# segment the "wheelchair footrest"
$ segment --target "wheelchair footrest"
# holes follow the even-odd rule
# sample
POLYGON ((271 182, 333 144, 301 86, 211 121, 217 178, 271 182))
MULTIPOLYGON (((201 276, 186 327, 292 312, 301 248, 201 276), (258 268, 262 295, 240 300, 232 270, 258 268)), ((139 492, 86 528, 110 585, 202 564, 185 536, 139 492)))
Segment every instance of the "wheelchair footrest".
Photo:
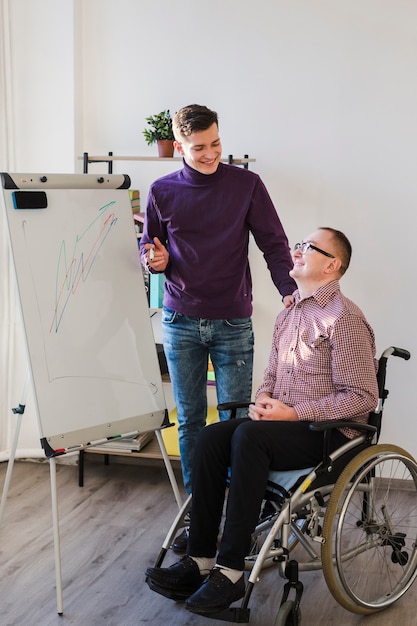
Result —
POLYGON ((230 607, 219 612, 207 614, 208 613, 198 613, 198 611, 193 611, 193 614, 200 614, 206 617, 217 620, 222 621, 237 623, 248 623, 250 616, 250 608, 230 607))

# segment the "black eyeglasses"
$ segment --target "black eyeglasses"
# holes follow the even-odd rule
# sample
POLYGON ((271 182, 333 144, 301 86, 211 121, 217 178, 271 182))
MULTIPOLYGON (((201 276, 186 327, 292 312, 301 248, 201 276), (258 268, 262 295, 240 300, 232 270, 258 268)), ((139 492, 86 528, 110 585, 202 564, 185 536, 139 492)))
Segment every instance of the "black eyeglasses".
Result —
POLYGON ((330 258, 335 258, 335 256, 317 247, 310 242, 303 242, 301 243, 296 243, 294 246, 294 251, 300 251, 302 255, 303 254, 309 249, 315 250, 316 251, 330 258))

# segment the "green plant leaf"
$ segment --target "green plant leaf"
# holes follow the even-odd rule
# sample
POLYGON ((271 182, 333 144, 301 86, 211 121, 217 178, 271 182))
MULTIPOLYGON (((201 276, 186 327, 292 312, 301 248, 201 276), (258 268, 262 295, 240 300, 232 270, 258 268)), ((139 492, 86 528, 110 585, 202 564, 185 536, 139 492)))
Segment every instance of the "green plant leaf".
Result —
POLYGON ((173 140, 174 138, 172 127, 172 120, 169 109, 167 109, 159 113, 145 118, 145 120, 150 127, 151 128, 145 128, 142 132, 148 145, 151 145, 160 139, 168 139, 173 140))

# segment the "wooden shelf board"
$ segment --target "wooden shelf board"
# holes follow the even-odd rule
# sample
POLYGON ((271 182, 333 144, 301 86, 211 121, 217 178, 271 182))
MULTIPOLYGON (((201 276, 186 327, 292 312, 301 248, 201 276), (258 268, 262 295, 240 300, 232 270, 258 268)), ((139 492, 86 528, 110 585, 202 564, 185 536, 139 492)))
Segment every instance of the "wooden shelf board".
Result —
MULTIPOLYGON (((88 155, 88 163, 100 162, 123 161, 164 161, 162 162, 171 161, 182 161, 182 157, 158 157, 124 156, 100 156, 88 155)), ((233 164, 238 164, 251 163, 257 160, 253 158, 233 158, 233 164)), ((227 163, 229 159, 224 158, 220 160, 227 163)), ((85 158, 79 155, 78 160, 82 160, 85 158)))
MULTIPOLYGON (((92 447, 83 449, 85 453, 99 454, 103 455, 107 454, 113 456, 122 456, 132 458, 145 458, 161 460, 163 459, 161 451, 156 437, 154 437, 140 452, 131 452, 120 450, 111 449, 109 445, 109 451, 107 452, 101 448, 99 449, 92 447)), ((171 461, 180 461, 180 456, 167 455, 171 461)))

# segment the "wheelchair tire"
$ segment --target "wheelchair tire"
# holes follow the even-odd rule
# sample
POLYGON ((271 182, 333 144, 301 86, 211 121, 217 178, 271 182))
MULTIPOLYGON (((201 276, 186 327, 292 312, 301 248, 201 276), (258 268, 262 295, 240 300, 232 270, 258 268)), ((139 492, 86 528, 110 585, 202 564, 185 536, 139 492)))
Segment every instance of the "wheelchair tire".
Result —
POLYGON ((274 622, 274 626, 299 626, 301 623, 301 613, 299 609, 297 613, 295 613, 295 602, 286 600, 281 606, 277 614, 276 621, 274 622))
POLYGON ((399 599, 410 587, 417 575, 417 465, 410 454, 396 445, 380 444, 367 448, 350 461, 336 482, 326 510, 323 527, 322 564, 325 579, 330 591, 339 604, 351 612, 366 615, 386 608, 399 599))

